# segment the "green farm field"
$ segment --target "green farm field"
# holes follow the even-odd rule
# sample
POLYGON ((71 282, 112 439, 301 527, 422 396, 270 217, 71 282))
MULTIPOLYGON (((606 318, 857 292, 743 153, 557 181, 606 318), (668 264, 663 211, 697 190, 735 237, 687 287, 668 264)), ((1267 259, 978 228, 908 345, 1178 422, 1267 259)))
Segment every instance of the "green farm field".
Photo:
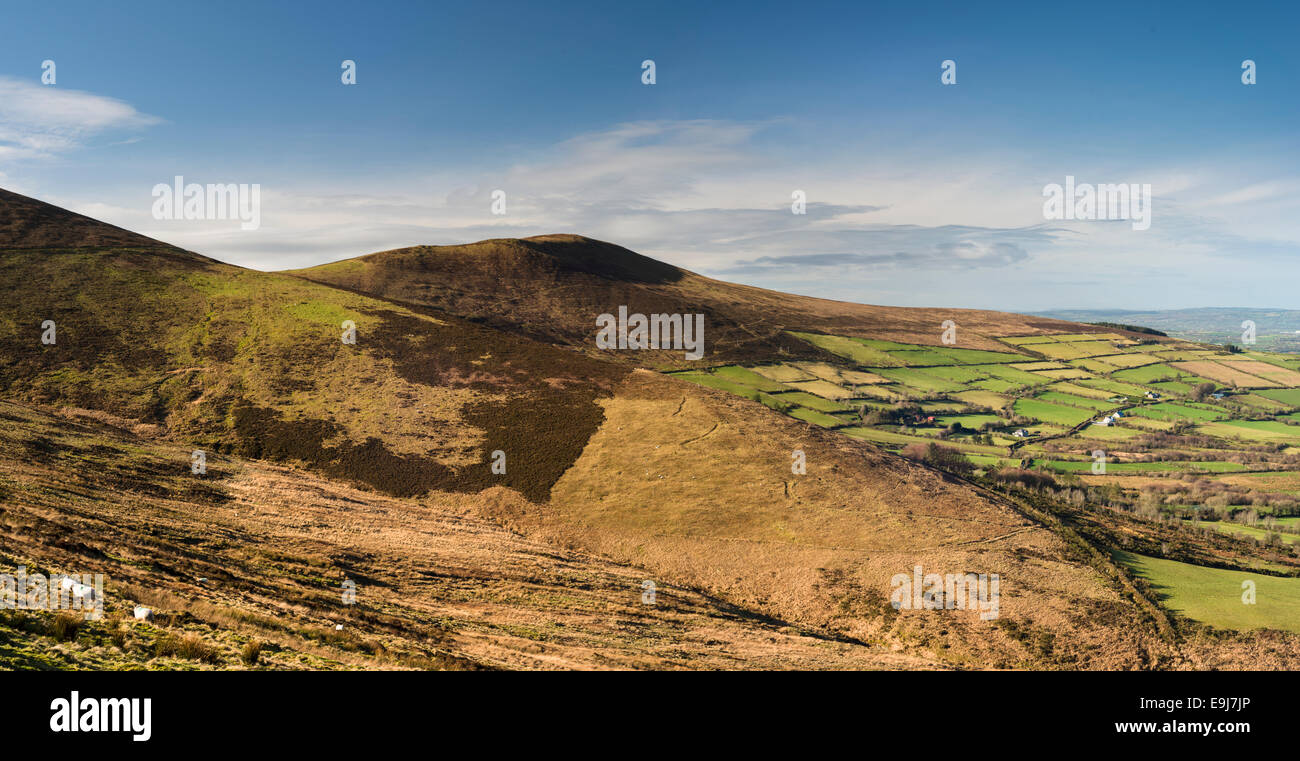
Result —
POLYGON ((1282 578, 1260 574, 1203 567, 1115 550, 1114 556, 1152 585, 1166 607, 1196 621, 1220 628, 1247 631, 1261 628, 1300 632, 1300 578, 1282 578), (1255 584, 1255 604, 1243 603, 1243 581, 1255 584))

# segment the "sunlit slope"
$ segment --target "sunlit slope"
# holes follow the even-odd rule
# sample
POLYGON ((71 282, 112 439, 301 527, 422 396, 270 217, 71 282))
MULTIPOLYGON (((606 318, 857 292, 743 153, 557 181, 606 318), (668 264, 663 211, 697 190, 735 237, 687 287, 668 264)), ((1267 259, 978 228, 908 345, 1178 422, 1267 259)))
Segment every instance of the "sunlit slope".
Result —
MULTIPOLYGON (((499 239, 458 246, 425 246, 388 251, 291 272, 301 277, 406 302, 422 304, 575 347, 593 348, 596 315, 615 312, 620 305, 644 314, 705 313, 708 361, 756 361, 772 358, 822 358, 826 353, 783 332, 801 330, 940 345, 945 320, 957 322, 962 347, 978 349, 1005 349, 989 336, 1079 331, 1078 324, 1008 313, 966 309, 882 307, 806 297, 714 280, 607 243, 575 235, 552 235, 521 239, 499 239)), ((619 357, 628 361, 668 366, 687 364, 679 352, 633 352, 619 357)))
POLYGON ((756 403, 642 371, 630 375, 614 397, 602 401, 607 418, 577 463, 558 483, 546 509, 507 516, 516 526, 684 580, 784 618, 865 641, 889 644, 968 666, 1122 668, 1155 665, 1165 651, 1153 628, 1089 562, 1051 533, 1005 505, 931 471, 859 442, 775 415, 756 403), (1001 598, 999 619, 986 622, 971 610, 894 612, 889 603, 893 575, 912 572, 917 564, 930 574, 1000 574, 1001 598), (793 452, 806 456, 807 475, 792 474, 793 452))

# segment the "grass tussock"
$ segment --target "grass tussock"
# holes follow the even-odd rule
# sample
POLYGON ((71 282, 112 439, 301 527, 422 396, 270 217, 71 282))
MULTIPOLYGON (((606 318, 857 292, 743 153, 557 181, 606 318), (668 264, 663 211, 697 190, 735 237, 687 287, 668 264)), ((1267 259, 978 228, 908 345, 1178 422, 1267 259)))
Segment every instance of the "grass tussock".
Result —
POLYGON ((169 633, 164 635, 155 641, 154 652, 155 657, 177 657, 215 665, 222 663, 223 659, 219 650, 194 631, 179 634, 169 633))

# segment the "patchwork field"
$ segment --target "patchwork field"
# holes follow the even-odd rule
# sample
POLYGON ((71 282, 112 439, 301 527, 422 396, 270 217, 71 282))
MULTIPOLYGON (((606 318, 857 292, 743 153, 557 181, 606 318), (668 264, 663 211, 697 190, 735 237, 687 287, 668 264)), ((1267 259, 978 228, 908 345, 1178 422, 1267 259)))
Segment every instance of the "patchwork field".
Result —
POLYGON ((1247 373, 1245 368, 1251 365, 1242 366, 1241 362, 1217 362, 1204 360, 1174 363, 1170 366, 1222 384, 1247 388, 1277 387, 1285 384, 1247 373))
MULTIPOLYGON (((1300 445, 1300 403, 1300 374, 1260 351, 1244 357, 1226 352, 1139 342, 1113 333, 1093 333, 1004 337, 1005 352, 934 346, 793 331, 794 336, 840 357, 844 363, 795 361, 749 367, 731 365, 679 373, 679 377, 746 396, 821 427, 853 429, 853 435, 883 442, 892 437, 865 434, 867 428, 904 437, 892 439, 901 447, 915 440, 944 439, 950 446, 1005 446, 1034 448, 1036 440, 1077 441, 1081 455, 1091 443, 1108 442, 1120 450, 1147 436, 1193 426, 1191 433, 1214 438, 1216 448, 1232 449, 1254 443, 1300 445), (1284 378, 1297 382, 1296 388, 1275 387, 1284 378)), ((1143 445, 1154 456, 1160 449, 1143 445)))

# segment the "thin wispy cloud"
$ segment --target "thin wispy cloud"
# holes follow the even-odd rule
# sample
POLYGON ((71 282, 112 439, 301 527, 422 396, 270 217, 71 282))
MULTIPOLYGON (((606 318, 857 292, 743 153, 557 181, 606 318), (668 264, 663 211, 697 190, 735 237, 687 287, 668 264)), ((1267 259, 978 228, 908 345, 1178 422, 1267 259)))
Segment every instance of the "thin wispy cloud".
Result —
POLYGON ((126 102, 110 97, 0 76, 0 161, 8 160, 48 158, 80 148, 90 139, 101 134, 122 130, 143 128, 159 122, 157 117, 142 113, 126 102))
POLYGON ((750 241, 751 249, 756 244, 765 249, 790 251, 794 247, 814 247, 813 251, 802 253, 776 254, 740 260, 734 265, 723 270, 723 274, 747 274, 794 268, 820 267, 837 269, 867 267, 898 266, 940 269, 960 269, 1003 266, 1025 261, 1030 257, 1027 247, 1051 245, 1063 231, 1039 226, 1020 229, 977 228, 966 226, 948 226, 930 228, 908 225, 875 225, 865 229, 844 229, 829 231, 815 231, 773 236, 761 241, 750 241), (842 249, 834 253, 823 252, 828 249, 842 249))

